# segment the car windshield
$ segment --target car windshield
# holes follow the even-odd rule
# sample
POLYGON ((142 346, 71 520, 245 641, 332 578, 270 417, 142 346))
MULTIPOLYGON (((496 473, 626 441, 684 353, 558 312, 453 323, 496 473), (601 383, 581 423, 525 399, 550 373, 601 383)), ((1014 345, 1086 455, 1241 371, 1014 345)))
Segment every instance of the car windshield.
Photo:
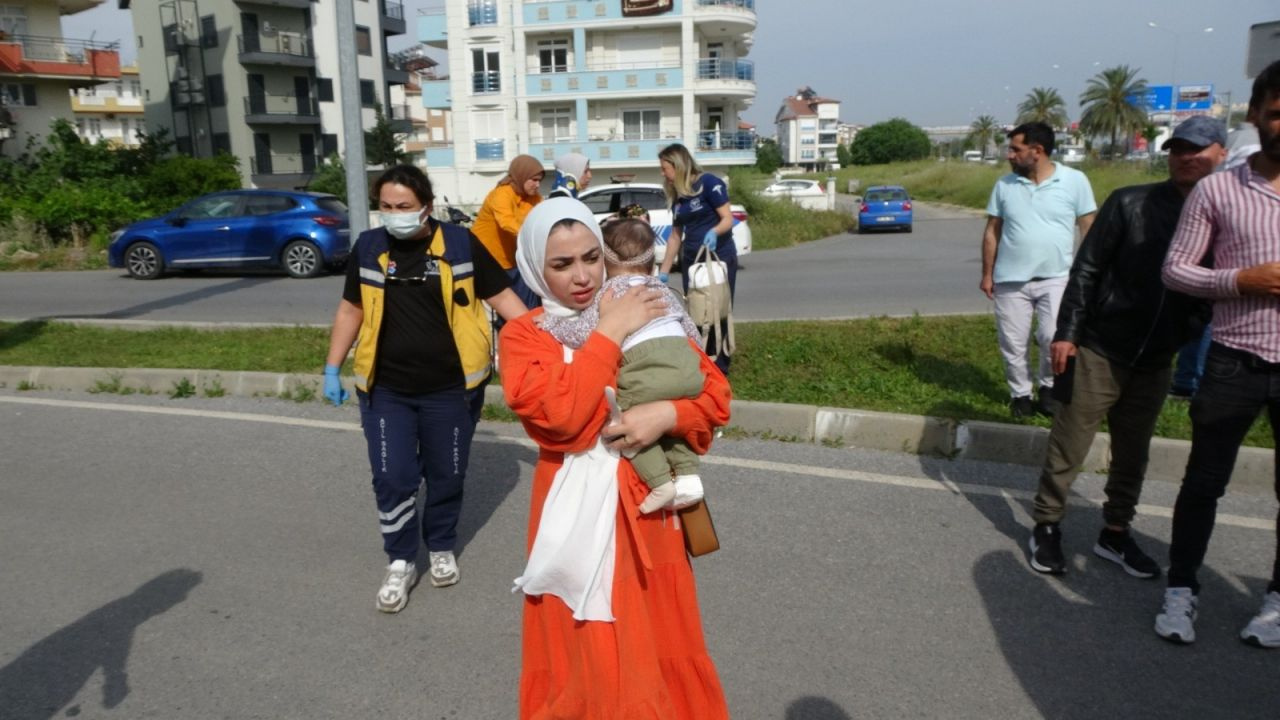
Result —
POLYGON ((874 202, 899 201, 904 201, 908 199, 907 193, 902 190, 877 190, 868 192, 865 198, 867 201, 874 202))

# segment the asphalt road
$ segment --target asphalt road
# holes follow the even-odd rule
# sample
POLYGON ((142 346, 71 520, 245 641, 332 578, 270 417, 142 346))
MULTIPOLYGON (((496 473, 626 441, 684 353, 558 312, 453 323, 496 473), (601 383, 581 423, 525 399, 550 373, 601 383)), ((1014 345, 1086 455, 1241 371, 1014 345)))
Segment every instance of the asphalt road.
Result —
MULTIPOLYGON (((17 720, 58 717, 503 719, 514 717, 517 694, 520 601, 508 591, 522 568, 530 470, 536 456, 516 425, 485 423, 476 442, 461 530, 461 584, 441 590, 421 583, 403 614, 386 617, 372 608, 383 564, 356 409, 248 398, 185 399, 14 391, 0 388, 0 608, 0 716, 17 720)), ((724 550, 694 561, 706 633, 735 718, 794 720, 869 718, 1274 718, 1280 701, 1274 666, 1280 655, 1243 645, 1234 635, 1257 607, 1274 550, 1274 500, 1233 495, 1224 499, 1207 566, 1196 646, 1170 646, 1150 631, 1162 590, 1160 582, 1136 580, 1088 552, 1099 523, 1097 477, 1081 478, 1081 498, 1065 525, 1071 572, 1060 580, 1037 575, 1024 562, 1033 469, 756 440, 721 440, 703 468, 724 550)), ((1165 557, 1173 486, 1156 482, 1149 485, 1136 530, 1153 556, 1165 557)))
MULTIPOLYGON (((799 318, 836 318, 862 316, 988 312, 991 304, 978 290, 981 217, 975 212, 917 203, 914 232, 860 235, 846 234, 782 250, 756 252, 742 259, 744 269, 739 276, 735 317, 742 321, 799 318)), ((334 275, 308 280, 293 280, 278 274, 213 272, 168 275, 155 281, 133 281, 121 270, 76 272, 4 273, 0 280, 0 319, 71 318, 173 322, 219 322, 329 325, 341 293, 342 277, 334 275)))

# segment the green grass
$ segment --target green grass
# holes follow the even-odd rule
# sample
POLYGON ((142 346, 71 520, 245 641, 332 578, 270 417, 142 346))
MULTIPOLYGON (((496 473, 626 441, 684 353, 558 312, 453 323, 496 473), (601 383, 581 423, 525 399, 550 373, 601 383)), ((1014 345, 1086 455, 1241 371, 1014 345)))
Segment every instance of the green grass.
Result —
MULTIPOLYGON (((970 420, 1009 422, 1007 391, 995 336, 994 320, 989 316, 878 318, 851 321, 746 323, 737 326, 738 352, 734 357, 732 383, 737 399, 852 408, 970 420)), ((0 365, 178 368, 320 374, 328 344, 328 330, 317 328, 206 330, 172 329, 142 331, 107 329, 35 322, 22 324, 0 323, 0 365)), ((1180 439, 1191 437, 1186 401, 1169 400, 1157 425, 1157 435, 1180 439)), ((1250 445, 1273 447, 1269 423, 1260 418, 1245 442, 1250 445)), ((303 402, 315 397, 315 389, 301 384, 285 395, 303 402)), ((116 376, 100 382, 97 392, 125 392, 116 376)), ((509 413, 487 412, 486 417, 510 420, 509 413)), ((1037 418, 1022 423, 1048 427, 1047 419, 1037 418)))

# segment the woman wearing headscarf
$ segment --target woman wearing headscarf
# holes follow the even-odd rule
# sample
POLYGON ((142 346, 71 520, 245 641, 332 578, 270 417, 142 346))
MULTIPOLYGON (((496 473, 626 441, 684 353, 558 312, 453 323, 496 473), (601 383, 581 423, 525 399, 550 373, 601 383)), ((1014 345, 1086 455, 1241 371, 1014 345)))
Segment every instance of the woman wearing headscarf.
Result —
POLYGON ((592 177, 588 157, 579 153, 571 152, 558 157, 554 164, 556 171, 553 187, 547 197, 568 197, 576 199, 581 191, 586 189, 589 185, 592 177))
POLYGON ((727 380, 703 354, 700 368, 707 379, 698 398, 638 404, 612 421, 604 389, 615 388, 623 338, 663 313, 661 294, 639 286, 620 297, 601 298, 597 328, 579 349, 569 350, 539 325, 545 314, 570 317, 589 307, 604 280, 601 232, 589 208, 574 199, 553 197, 532 210, 519 234, 517 264, 544 306, 506 324, 500 350, 504 397, 540 450, 533 477, 527 566, 515 586, 524 593, 520 718, 712 720, 729 717, 723 691, 704 642, 693 574, 678 522, 666 508, 643 516, 637 507, 650 491, 622 453, 649 445, 663 436, 680 437, 701 453, 710 446, 715 428, 728 422, 730 392, 727 380))
POLYGON ((516 237, 526 216, 542 199, 538 190, 546 173, 540 161, 529 155, 519 155, 512 159, 507 173, 487 196, 470 229, 513 280, 512 289, 528 307, 535 307, 539 301, 519 276, 515 261, 516 237))

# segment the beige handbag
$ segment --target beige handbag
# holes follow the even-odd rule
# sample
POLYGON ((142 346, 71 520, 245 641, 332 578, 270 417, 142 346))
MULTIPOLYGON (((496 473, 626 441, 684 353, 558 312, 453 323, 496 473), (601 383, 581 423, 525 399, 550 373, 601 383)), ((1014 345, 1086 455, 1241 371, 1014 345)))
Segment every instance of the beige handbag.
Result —
POLYGON ((701 332, 704 346, 714 337, 713 354, 732 355, 736 345, 734 335, 732 312, 732 301, 728 277, 728 267, 711 248, 701 247, 693 263, 685 270, 689 273, 688 293, 686 299, 686 306, 691 319, 701 332), (724 332, 721 321, 727 321, 728 333, 724 332))

